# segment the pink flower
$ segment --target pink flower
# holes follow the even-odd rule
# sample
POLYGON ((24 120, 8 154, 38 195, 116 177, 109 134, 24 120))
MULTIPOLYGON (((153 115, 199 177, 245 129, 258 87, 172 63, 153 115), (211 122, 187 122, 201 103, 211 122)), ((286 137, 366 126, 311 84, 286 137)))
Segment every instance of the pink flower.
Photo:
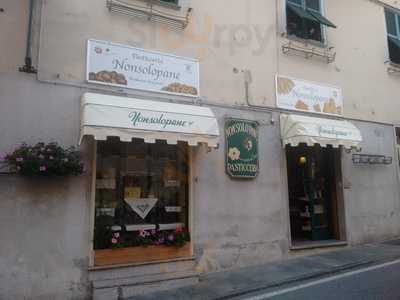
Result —
POLYGON ((146 231, 142 230, 141 231, 140 229, 139 234, 142 238, 145 238, 147 235, 146 231))
POLYGON ((171 233, 169 236, 168 234, 168 239, 169 241, 173 241, 174 239, 174 237, 171 233))
POLYGON ((22 162, 23 160, 23 158, 21 157, 17 157, 16 160, 18 162, 22 162))
POLYGON ((117 244, 118 242, 119 241, 115 238, 112 238, 111 241, 112 244, 117 244))
POLYGON ((116 232, 112 235, 116 238, 117 238, 121 235, 117 232, 116 232))
POLYGON ((46 166, 40 166, 39 169, 39 171, 43 172, 47 170, 46 166))
POLYGON ((176 228, 175 231, 177 233, 182 233, 183 231, 182 226, 181 228, 180 226, 176 228))
POLYGON ((154 229, 151 230, 151 235, 155 235, 156 234, 156 230, 154 229))

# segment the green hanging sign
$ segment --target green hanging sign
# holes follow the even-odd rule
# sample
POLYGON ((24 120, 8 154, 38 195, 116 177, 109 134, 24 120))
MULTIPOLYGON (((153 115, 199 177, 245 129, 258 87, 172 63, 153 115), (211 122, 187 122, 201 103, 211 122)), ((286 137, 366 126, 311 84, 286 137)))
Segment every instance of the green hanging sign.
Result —
POLYGON ((259 169, 258 133, 258 123, 255 121, 250 121, 238 119, 227 119, 225 123, 225 159, 226 171, 229 176, 233 178, 253 178, 257 177, 259 169))

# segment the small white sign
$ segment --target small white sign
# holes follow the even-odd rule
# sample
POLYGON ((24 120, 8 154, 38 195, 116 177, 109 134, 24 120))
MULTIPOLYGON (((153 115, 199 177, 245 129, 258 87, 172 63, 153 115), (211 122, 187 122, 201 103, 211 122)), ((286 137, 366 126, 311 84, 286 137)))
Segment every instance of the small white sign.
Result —
POLYGON ((155 205, 159 199, 155 198, 139 198, 137 199, 125 199, 125 203, 126 201, 132 209, 143 219, 147 218, 146 217, 155 205))
POLYGON ((182 211, 182 207, 180 206, 166 206, 165 209, 166 212, 171 213, 178 213, 182 211))
POLYGON ((277 106, 284 109, 312 112, 315 113, 335 115, 343 115, 343 101, 342 92, 340 88, 296 79, 284 76, 278 75, 276 77, 276 90, 277 106))
POLYGON ((141 49, 119 44, 109 42, 90 39, 87 46, 87 71, 86 78, 88 82, 141 90, 183 95, 193 97, 199 97, 199 62, 195 59, 180 57, 174 55, 141 49))

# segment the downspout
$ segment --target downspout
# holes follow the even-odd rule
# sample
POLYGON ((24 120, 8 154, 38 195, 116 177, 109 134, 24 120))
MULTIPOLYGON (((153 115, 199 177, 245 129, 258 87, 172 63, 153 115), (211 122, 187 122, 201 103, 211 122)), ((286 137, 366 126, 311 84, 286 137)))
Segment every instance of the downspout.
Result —
POLYGON ((25 65, 19 68, 19 71, 31 74, 36 74, 37 70, 32 66, 31 47, 32 24, 33 22, 33 14, 34 0, 30 0, 29 7, 29 13, 28 28, 27 33, 26 48, 25 61, 25 65))

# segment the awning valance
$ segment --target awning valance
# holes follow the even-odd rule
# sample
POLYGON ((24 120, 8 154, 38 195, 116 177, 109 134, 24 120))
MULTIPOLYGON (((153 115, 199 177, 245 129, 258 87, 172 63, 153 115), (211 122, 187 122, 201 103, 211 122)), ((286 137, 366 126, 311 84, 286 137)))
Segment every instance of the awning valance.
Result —
POLYGON ((204 107, 163 102, 159 102, 107 95, 89 93, 85 93, 82 97, 81 110, 81 141, 84 136, 89 135, 93 136, 97 140, 105 140, 109 137, 119 137, 121 141, 131 142, 133 138, 138 138, 142 139, 147 143, 155 143, 156 140, 165 140, 169 144, 175 144, 179 141, 183 141, 193 146, 203 143, 208 144, 209 147, 217 147, 219 139, 219 129, 217 121, 211 109, 204 107))
POLYGON ((359 146, 362 141, 360 130, 351 123, 347 121, 318 118, 298 115, 288 115, 282 114, 280 119, 281 127, 281 134, 284 146, 286 145, 297 146, 301 143, 305 143, 309 146, 313 146, 314 144, 318 144, 323 147, 330 145, 334 147, 344 146, 346 148, 350 148, 354 147, 359 148, 359 146))
POLYGON ((287 7, 295 14, 300 18, 303 19, 311 21, 321 23, 319 24, 327 26, 329 27, 336 28, 336 25, 334 24, 320 13, 314 10, 309 9, 305 9, 299 6, 289 3, 287 3, 287 7))

